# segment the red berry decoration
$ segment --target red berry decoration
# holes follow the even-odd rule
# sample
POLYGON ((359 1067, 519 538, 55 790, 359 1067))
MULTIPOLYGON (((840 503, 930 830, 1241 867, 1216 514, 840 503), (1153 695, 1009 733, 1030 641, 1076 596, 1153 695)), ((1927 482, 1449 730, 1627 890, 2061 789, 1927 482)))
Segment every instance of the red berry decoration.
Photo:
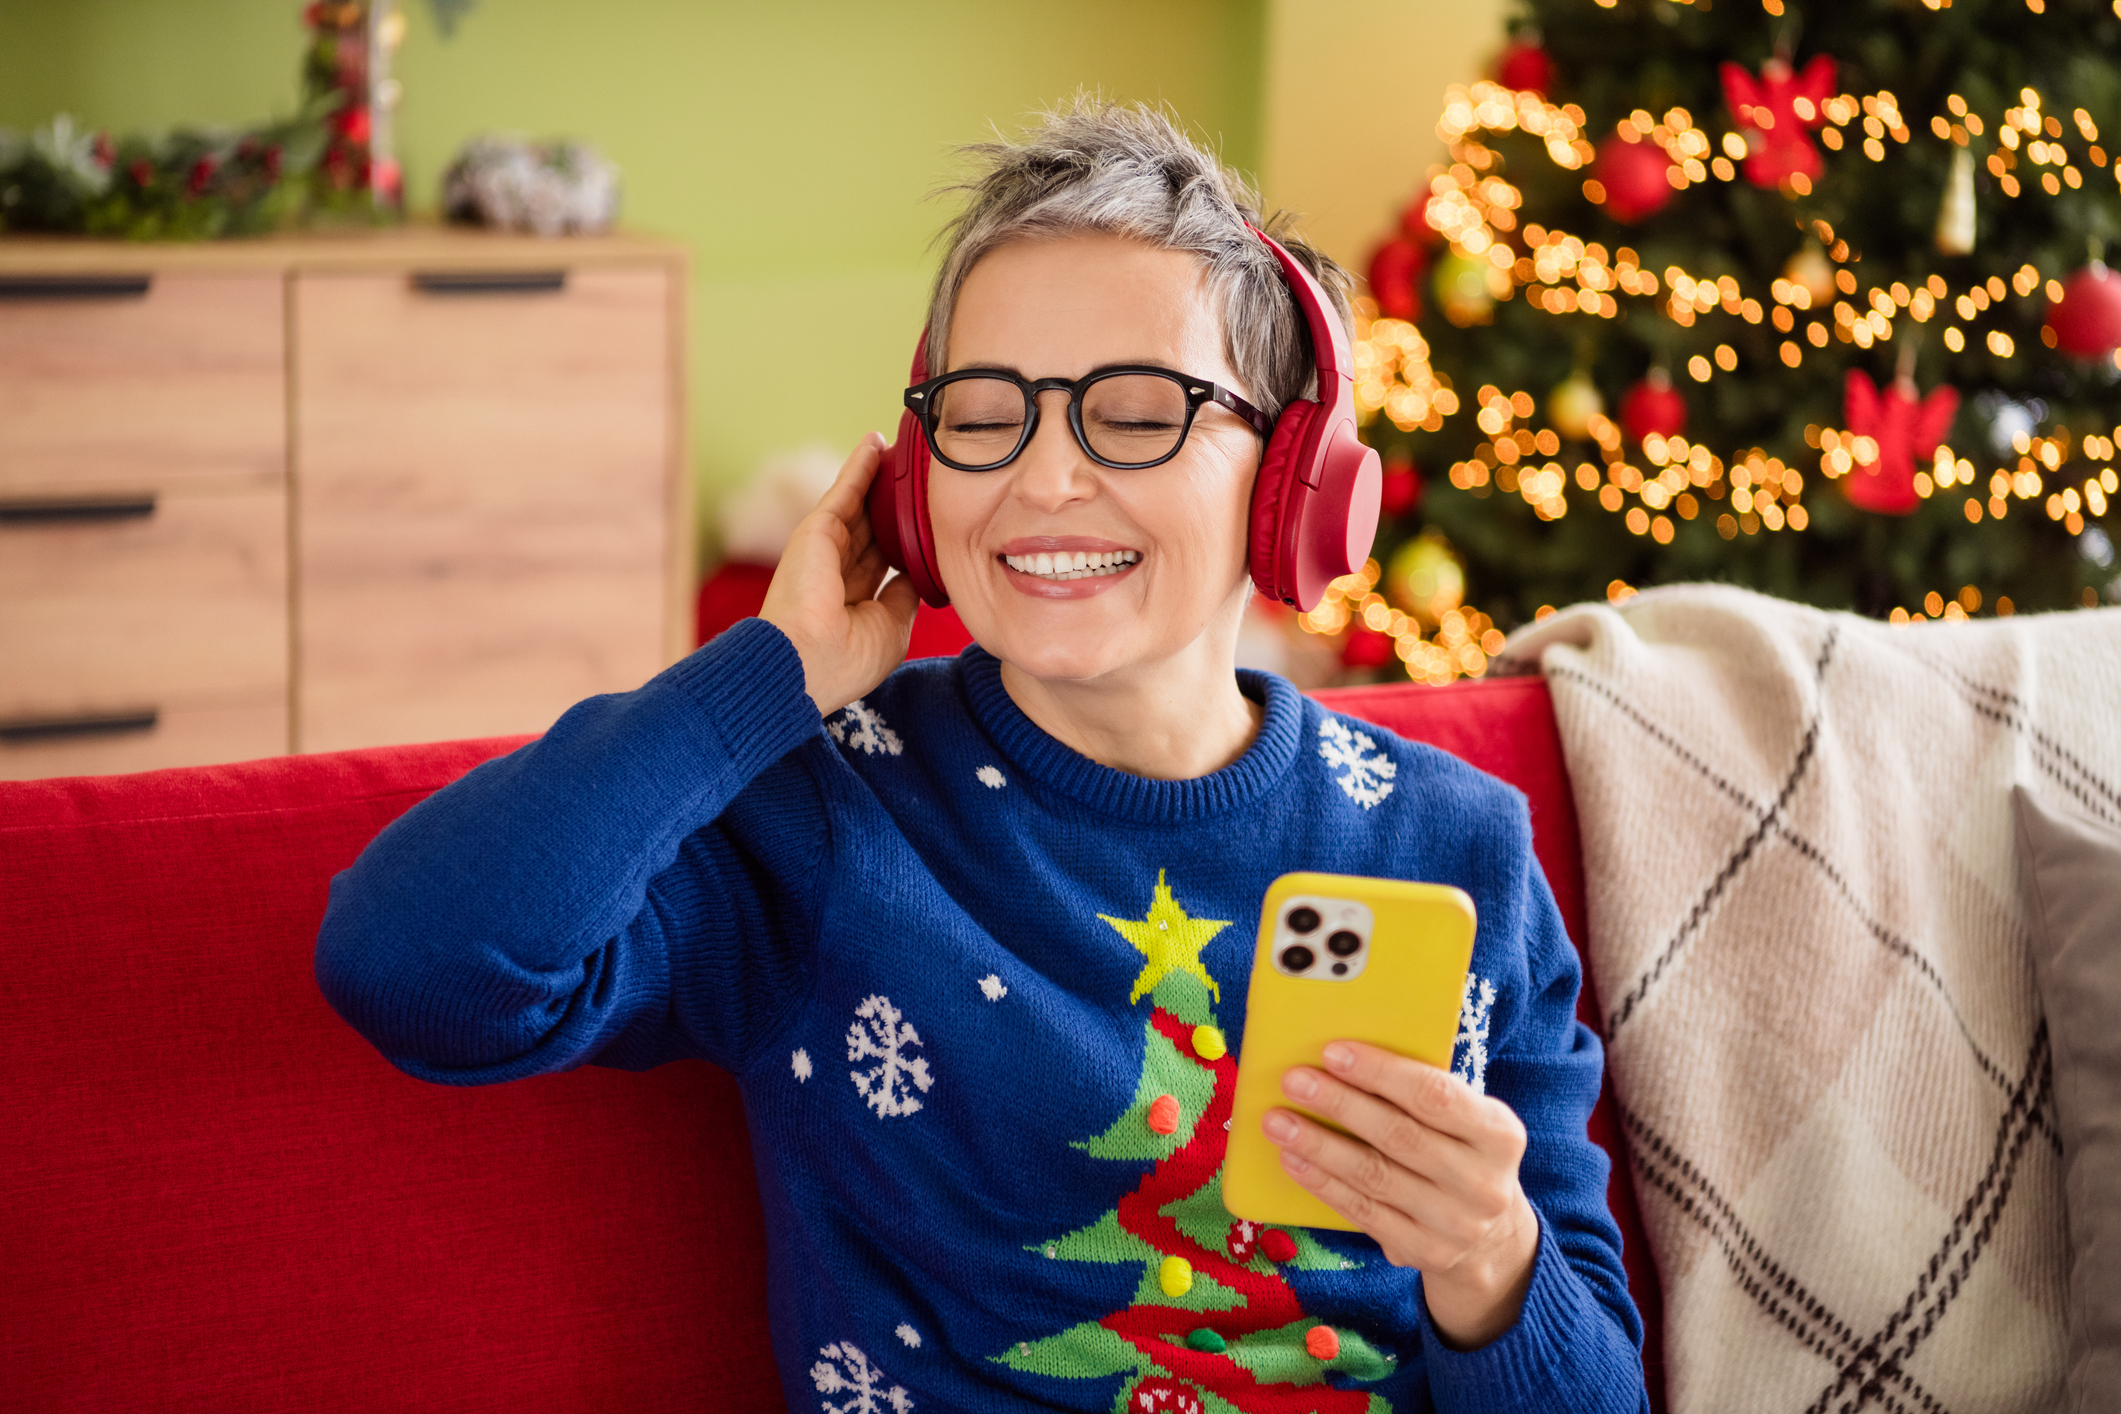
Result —
POLYGON ((1902 515, 1912 514, 1920 504, 1914 485, 1917 460, 1931 456, 1951 425, 1959 406, 1959 394, 1948 385, 1935 388, 1926 399, 1919 399, 1912 378, 1900 377, 1882 394, 1861 370, 1850 370, 1846 385, 1845 419, 1851 433, 1874 440, 1878 454, 1867 465, 1860 461, 1841 482, 1845 496, 1857 508, 1881 514, 1902 515))
POLYGON ((1816 55, 1800 73, 1793 70, 1787 59, 1779 55, 1768 60, 1757 80, 1737 63, 1727 62, 1719 70, 1727 103, 1748 141, 1745 175, 1753 185, 1772 190, 1794 174, 1815 180, 1822 170, 1822 159, 1807 134, 1826 121, 1821 105, 1834 91, 1837 65, 1830 55, 1816 55))
POLYGON ((1307 1352, 1314 1358, 1321 1361, 1331 1361, 1340 1354, 1340 1342, 1337 1332, 1331 1326, 1317 1325, 1306 1332, 1304 1344, 1307 1352))
POLYGON ((1666 437, 1679 435, 1686 425, 1686 405, 1683 395, 1672 386, 1669 376, 1663 368, 1652 368, 1645 378, 1630 387, 1622 397, 1619 411, 1623 430, 1629 439, 1638 442, 1653 433, 1666 437))
POLYGON ((1272 1261, 1279 1263, 1290 1261, 1298 1254, 1296 1244, 1289 1234, 1279 1229, 1268 1229, 1260 1235, 1259 1250, 1272 1261))
POLYGON ((1176 1098, 1168 1094, 1157 1096, 1147 1111, 1146 1124, 1151 1131, 1161 1135, 1173 1134, 1178 1127, 1181 1114, 1180 1105, 1176 1098))
POLYGON ((1401 235, 1384 242, 1372 255, 1368 270, 1369 289, 1382 315, 1411 322, 1420 316, 1419 282, 1427 263, 1426 255, 1415 243, 1401 235))
POLYGON ((1506 46, 1497 64, 1497 80, 1503 87, 1514 90, 1530 91, 1545 95, 1551 88, 1554 67, 1551 57, 1540 43, 1517 41, 1506 46))
POLYGON ((1594 172, 1604 191, 1604 209, 1617 220, 1627 224, 1640 222, 1664 208, 1675 192, 1666 174, 1671 164, 1662 149, 1650 142, 1629 143, 1617 136, 1607 138, 1600 146, 1594 172))
POLYGON ((2096 259, 2064 280, 2062 298, 2048 303, 2045 325, 2054 333, 2056 348, 2079 358, 2102 359, 2121 346, 2121 276, 2096 259))
POLYGON ((1204 1405, 1198 1391, 1168 1378, 1157 1377, 1142 1381, 1128 1398, 1126 1408, 1130 1414, 1203 1414, 1204 1405))

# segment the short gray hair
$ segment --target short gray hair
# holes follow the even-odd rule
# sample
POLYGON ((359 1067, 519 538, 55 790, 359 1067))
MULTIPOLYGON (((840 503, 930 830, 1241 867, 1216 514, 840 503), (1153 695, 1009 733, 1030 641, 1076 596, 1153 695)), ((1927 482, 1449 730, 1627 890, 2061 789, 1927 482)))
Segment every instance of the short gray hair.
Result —
POLYGON ((1319 280, 1345 330, 1351 328, 1347 272, 1292 231, 1287 212, 1263 221, 1258 196, 1241 176, 1190 140, 1165 112, 1082 96, 1041 114, 1021 142, 973 143, 957 150, 975 164, 973 176, 942 191, 969 193, 969 203, 938 237, 946 251, 932 294, 927 328, 931 376, 942 371, 954 303, 969 271, 984 255, 1009 242, 1095 232, 1122 236, 1199 256, 1222 320, 1225 358, 1244 386, 1239 390, 1271 417, 1296 398, 1316 397, 1316 375, 1305 321, 1271 252, 1246 227, 1247 221, 1270 234, 1319 280))

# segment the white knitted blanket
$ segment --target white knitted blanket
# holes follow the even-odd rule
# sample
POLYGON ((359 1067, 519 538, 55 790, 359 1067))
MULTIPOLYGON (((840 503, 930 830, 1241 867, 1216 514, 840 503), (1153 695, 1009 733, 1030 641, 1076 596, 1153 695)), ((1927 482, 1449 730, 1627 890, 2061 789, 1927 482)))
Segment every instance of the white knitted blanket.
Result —
POLYGON ((1590 968, 1652 1250, 1665 1288, 1668 1389, 1673 1412, 2030 1411, 2059 1408, 2065 1355, 2067 1240, 2048 1043, 2027 949, 2009 791, 2016 780, 2121 825, 2121 609, 1898 628, 1715 586, 1683 586, 1644 593, 1618 609, 1581 605, 1515 635, 1500 668, 1542 666, 1550 686, 1581 823, 1588 888, 1590 968))

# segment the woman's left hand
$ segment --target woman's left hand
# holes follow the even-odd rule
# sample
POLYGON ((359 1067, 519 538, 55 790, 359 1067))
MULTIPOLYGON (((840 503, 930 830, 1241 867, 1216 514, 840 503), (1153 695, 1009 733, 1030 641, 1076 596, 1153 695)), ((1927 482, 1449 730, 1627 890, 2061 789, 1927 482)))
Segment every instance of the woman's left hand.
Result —
POLYGON ((1442 1070, 1360 1042, 1338 1041, 1324 1050, 1327 1071, 1295 1066, 1282 1079, 1285 1094, 1349 1132, 1343 1135, 1287 1109, 1269 1110, 1262 1125, 1293 1179, 1376 1240, 1393 1264, 1419 1268, 1432 1323, 1452 1345, 1473 1349, 1500 1336, 1515 1323, 1528 1289, 1539 1244, 1539 1221, 1519 1183, 1517 1170, 1527 1142, 1525 1127, 1509 1107, 1442 1070))

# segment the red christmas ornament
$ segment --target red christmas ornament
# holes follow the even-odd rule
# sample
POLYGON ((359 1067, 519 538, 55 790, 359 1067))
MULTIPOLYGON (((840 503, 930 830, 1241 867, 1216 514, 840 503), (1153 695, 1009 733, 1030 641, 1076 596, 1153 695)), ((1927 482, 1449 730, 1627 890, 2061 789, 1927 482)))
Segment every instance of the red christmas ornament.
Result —
POLYGON ((1619 410, 1623 431, 1629 439, 1638 442, 1653 433, 1666 437, 1676 436, 1685 429, 1687 408, 1683 395, 1672 386, 1669 376, 1663 368, 1652 368, 1645 378, 1630 387, 1622 397, 1619 410))
POLYGON ((2045 325, 2054 333, 2056 348, 2079 358, 2096 359, 2105 357, 2121 346, 2121 276, 2096 259, 2067 278, 2063 285, 2062 299, 2048 303, 2045 325))
POLYGON ((1605 191, 1604 209, 1618 221, 1632 225, 1654 214, 1667 204, 1675 192, 1666 174, 1671 164, 1663 151, 1652 142, 1627 142, 1616 135, 1601 142, 1595 166, 1596 179, 1605 191))
POLYGON ((1279 1229, 1268 1229, 1261 1235, 1259 1245, 1261 1252, 1272 1261, 1279 1263, 1287 1262, 1297 1256, 1297 1248, 1293 1239, 1285 1232, 1279 1229))
POLYGON ((1746 138, 1749 151, 1744 168, 1747 179, 1758 187, 1773 189, 1795 174, 1814 180, 1822 170, 1821 156, 1807 134, 1826 120, 1820 104, 1833 93, 1838 66, 1830 55, 1816 55, 1801 72, 1794 72, 1786 58, 1778 56, 1767 61, 1758 80, 1733 61, 1722 64, 1720 71, 1725 98, 1746 138))
POLYGON ((1506 46, 1499 59, 1496 73, 1497 81, 1505 88, 1522 91, 1527 90, 1545 95, 1551 87, 1553 72, 1552 59, 1542 45, 1536 42, 1516 41, 1506 46))
POLYGON ((1127 1400, 1126 1407, 1130 1414, 1203 1414, 1204 1405, 1200 1395, 1194 1388, 1164 1377, 1153 1377, 1138 1384, 1127 1400))
POLYGON ((1418 470, 1410 463, 1397 463, 1387 462, 1384 466, 1381 505, 1382 513, 1389 516, 1399 516, 1412 510, 1420 504, 1424 490, 1424 482, 1418 470))
POLYGON ((1903 515, 1912 513, 1920 503, 1913 484, 1917 460, 1931 456, 1954 420, 1960 399, 1956 389, 1942 385, 1920 400, 1911 377, 1897 377, 1882 395, 1862 370, 1850 370, 1846 385, 1845 420, 1851 433, 1874 440, 1878 456, 1866 466, 1859 462, 1841 484, 1848 501, 1862 509, 1882 514, 1903 515))
POLYGON ((1372 255, 1368 270, 1369 289, 1382 315, 1411 322, 1420 316, 1419 282, 1427 263, 1425 251, 1403 236, 1396 236, 1383 242, 1372 255))
POLYGON ((1386 634, 1371 630, 1358 621, 1349 631, 1341 650, 1341 658, 1344 665, 1350 668, 1371 668, 1383 666, 1391 661, 1394 655, 1393 640, 1386 634))

